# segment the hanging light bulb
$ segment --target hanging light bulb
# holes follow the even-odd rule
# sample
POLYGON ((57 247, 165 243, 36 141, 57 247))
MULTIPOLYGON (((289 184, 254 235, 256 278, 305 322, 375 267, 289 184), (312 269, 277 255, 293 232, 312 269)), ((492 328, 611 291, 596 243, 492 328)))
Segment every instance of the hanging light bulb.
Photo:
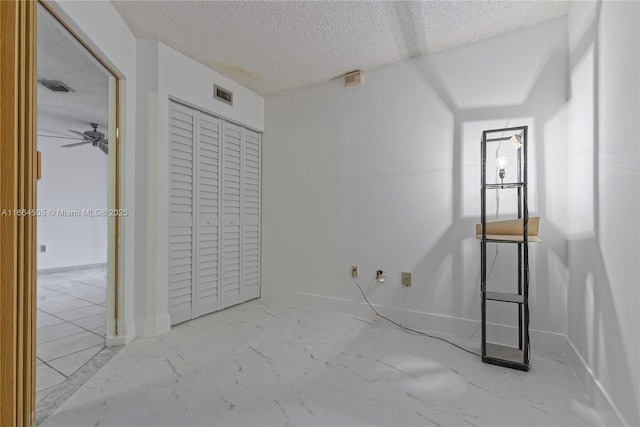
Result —
POLYGON ((504 156, 501 156, 496 159, 495 164, 498 169, 499 169, 499 176, 501 180, 501 184, 506 174, 505 170, 509 163, 508 158, 504 156))

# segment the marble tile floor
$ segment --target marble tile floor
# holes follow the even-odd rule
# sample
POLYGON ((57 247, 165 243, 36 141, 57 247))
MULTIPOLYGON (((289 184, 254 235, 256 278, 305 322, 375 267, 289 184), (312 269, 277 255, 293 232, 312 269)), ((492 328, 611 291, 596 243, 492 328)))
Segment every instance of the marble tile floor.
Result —
MULTIPOLYGON (((404 332, 380 319, 357 317, 308 308, 266 303, 257 300, 178 325, 162 336, 136 340, 122 349, 42 423, 42 427, 103 425, 114 426, 360 426, 368 425, 411 426, 547 425, 552 426, 601 425, 601 421, 570 367, 560 358, 533 353, 532 370, 527 373, 480 363, 479 358, 437 340, 404 332)), ((477 352, 477 344, 471 341, 465 345, 477 352)))
POLYGON ((104 348, 106 327, 105 311, 106 303, 106 267, 81 270, 37 274, 37 321, 36 344, 36 403, 58 388, 81 367, 104 348))

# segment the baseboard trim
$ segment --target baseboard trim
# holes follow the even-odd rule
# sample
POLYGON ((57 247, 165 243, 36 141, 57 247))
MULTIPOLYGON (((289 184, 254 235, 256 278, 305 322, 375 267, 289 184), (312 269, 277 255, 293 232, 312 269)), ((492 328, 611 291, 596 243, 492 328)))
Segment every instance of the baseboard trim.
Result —
POLYGON ((603 386, 597 378, 592 370, 569 339, 565 337, 570 352, 567 359, 575 374, 583 386, 588 396, 593 403, 598 413, 606 426, 629 426, 603 386))
POLYGON ((131 332, 135 331, 135 322, 133 321, 128 322, 124 328, 120 328, 120 335, 116 336, 106 336, 106 346, 110 347, 113 346, 120 346, 125 345, 132 341, 136 336, 131 332))
POLYGON ((127 336, 119 336, 115 337, 107 336, 105 341, 105 345, 108 347, 119 346, 125 345, 128 343, 127 336))
MULTIPOLYGON (((384 307, 373 304, 378 312, 408 327, 438 334, 451 335, 465 339, 473 334, 480 324, 480 320, 460 318, 446 315, 407 310, 395 308, 384 307)), ((263 289, 262 296, 263 301, 301 305, 328 311, 353 315, 359 317, 366 318, 374 316, 371 310, 366 303, 326 296, 299 292, 276 288, 263 289)), ((552 354, 565 357, 570 354, 571 350, 564 334, 530 329, 530 337, 532 350, 536 352, 552 354)), ((514 345, 517 341, 517 328, 509 325, 489 324, 491 342, 506 345, 514 345)), ((471 343, 480 341, 480 334, 478 330, 471 343)))
POLYGON ((169 313, 161 316, 146 318, 136 319, 135 324, 136 337, 150 337, 159 335, 165 333, 169 331, 171 326, 170 322, 170 318, 169 313))
POLYGON ((82 270, 96 268, 106 267, 108 263, 96 263, 94 264, 77 265, 71 266, 67 266, 54 268, 42 269, 38 269, 36 273, 41 274, 53 273, 62 272, 82 270))

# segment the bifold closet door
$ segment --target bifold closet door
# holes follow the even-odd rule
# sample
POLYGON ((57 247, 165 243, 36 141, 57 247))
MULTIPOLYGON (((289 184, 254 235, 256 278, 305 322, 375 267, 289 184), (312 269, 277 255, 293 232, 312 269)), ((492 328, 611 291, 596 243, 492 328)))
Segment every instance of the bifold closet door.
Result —
POLYGON ((242 302, 241 291, 241 194, 242 135, 243 130, 240 126, 227 122, 223 122, 223 146, 222 169, 222 248, 222 309, 242 302))
POLYGON ((194 111, 179 104, 170 102, 170 201, 169 224, 169 275, 168 279, 169 295, 169 311, 172 325, 193 318, 194 256, 194 247, 193 243, 194 229, 194 166, 194 111))
POLYGON ((243 156, 242 173, 243 177, 242 196, 242 300, 246 301, 260 296, 260 264, 259 260, 260 250, 260 156, 261 134, 244 128, 243 146, 242 150, 243 156))
POLYGON ((172 325, 219 310, 260 296, 260 155, 261 135, 243 127, 172 101, 170 105, 170 178, 169 253, 169 310, 172 325))
POLYGON ((197 225, 194 238, 196 245, 195 308, 195 317, 219 310, 219 270, 218 266, 219 258, 218 244, 219 240, 219 186, 220 138, 222 120, 213 116, 197 111, 197 171, 196 175, 197 195, 195 200, 197 225))

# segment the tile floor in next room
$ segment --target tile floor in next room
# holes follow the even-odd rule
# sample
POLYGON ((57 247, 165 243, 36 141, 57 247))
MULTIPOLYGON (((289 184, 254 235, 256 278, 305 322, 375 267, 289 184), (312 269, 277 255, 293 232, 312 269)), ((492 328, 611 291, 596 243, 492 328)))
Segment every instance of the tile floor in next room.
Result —
POLYGON ((40 401, 81 367, 104 347, 106 324, 105 316, 106 304, 106 267, 40 274, 37 275, 37 319, 36 348, 36 402, 40 401))
MULTIPOLYGON (((284 426, 441 425, 445 426, 480 425, 543 425, 556 426, 603 425, 572 370, 561 357, 532 353, 532 370, 527 373, 481 363, 479 358, 434 339, 407 333, 373 316, 362 318, 310 308, 296 307, 265 299, 250 302, 173 327, 170 332, 157 337, 137 339, 122 349, 42 423, 42 427, 103 425, 118 426, 284 426)), ((478 351, 478 342, 470 341, 465 346, 478 351)))

